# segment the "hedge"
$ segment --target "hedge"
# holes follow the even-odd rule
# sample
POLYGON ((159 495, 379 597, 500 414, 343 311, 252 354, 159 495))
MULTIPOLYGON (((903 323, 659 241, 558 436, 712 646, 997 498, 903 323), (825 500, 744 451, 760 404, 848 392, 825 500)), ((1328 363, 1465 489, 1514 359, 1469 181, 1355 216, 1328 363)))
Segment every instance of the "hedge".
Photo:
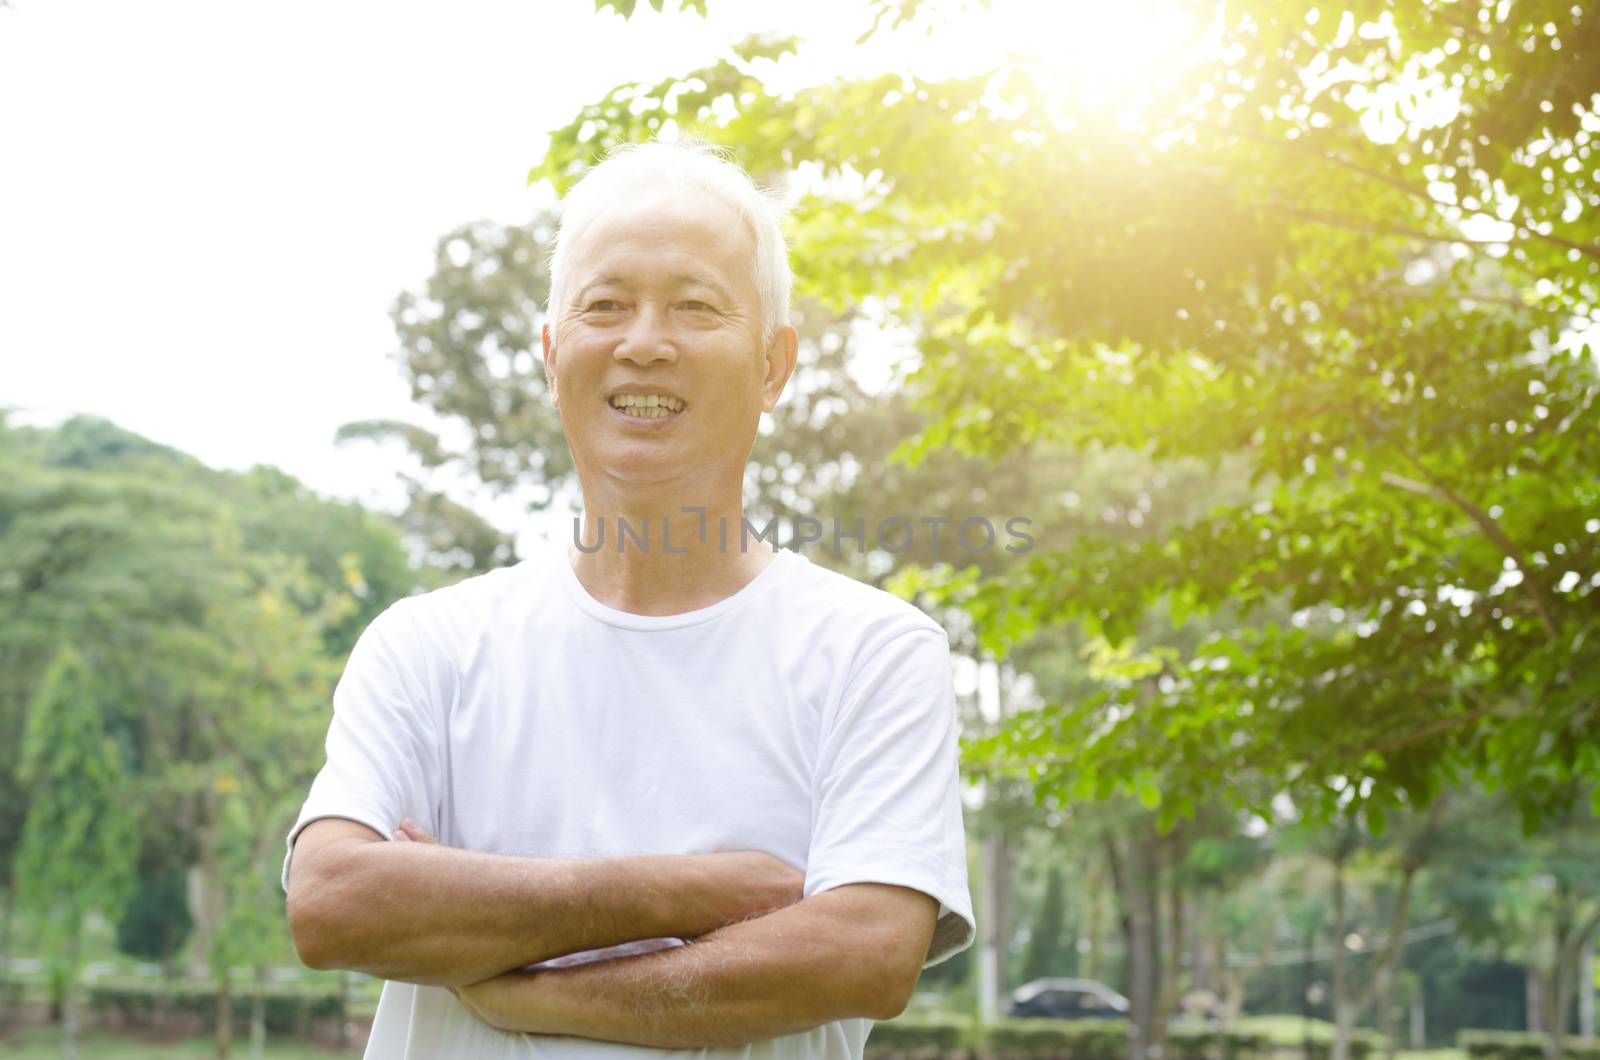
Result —
POLYGON ((0 980, 0 1032, 6 1031, 10 1021, 18 1007, 22 1004, 24 995, 22 983, 14 980, 0 980))
POLYGON ((1271 1050, 1271 1039, 1264 1033, 1234 1029, 1226 1031, 1202 1027, 1171 1027, 1168 1031, 1168 1056, 1174 1060, 1244 1060, 1267 1055, 1271 1050))
POLYGON ((998 1060, 1126 1060, 1130 1026, 1125 1020, 1076 1020, 1018 1019, 1000 1021, 986 1029, 983 1053, 998 1060))
MULTIPOLYGON (((966 1020, 934 1016, 908 1016, 875 1025, 867 1041, 866 1052, 874 1060, 941 1060, 948 1057, 976 1056, 992 1060, 1123 1060, 1127 1056, 1129 1025, 1125 1020, 1004 1019, 979 1032, 966 1020)), ((1266 1034, 1239 1030, 1224 1031, 1202 1027, 1173 1027, 1168 1029, 1168 1060, 1256 1060, 1271 1053, 1271 1044, 1266 1034)))
MULTIPOLYGON (((107 1018, 122 1026, 152 1026, 162 1017, 192 1018, 208 1026, 214 1020, 217 1007, 216 991, 183 986, 168 988, 153 984, 148 986, 128 985, 93 985, 87 990, 88 1009, 103 1019, 107 1018)), ((271 989, 264 994, 264 1017, 267 1030, 272 1034, 304 1033, 311 1024, 323 1020, 343 1021, 347 1015, 344 999, 338 994, 297 990, 271 989)), ((232 997, 233 1014, 236 1025, 245 1026, 251 1015, 254 999, 251 989, 245 987, 232 997)))
POLYGON ((870 1030, 865 1052, 876 1060, 935 1060, 967 1051, 970 1022, 947 1017, 919 1016, 878 1023, 870 1030))
MULTIPOLYGON (((1548 1037, 1543 1034, 1520 1032, 1463 1030, 1457 1036, 1457 1046, 1474 1060, 1544 1060, 1548 1037)), ((1572 1060, 1600 1060, 1600 1040, 1586 1042, 1576 1037, 1567 1037, 1564 1041, 1564 1055, 1572 1060)))
MULTIPOLYGON (((1387 1040, 1383 1035, 1370 1030, 1356 1029, 1351 1031, 1348 1054, 1350 1060, 1364 1060, 1384 1053, 1387 1046, 1387 1040)), ((1304 1043, 1304 1052, 1307 1060, 1327 1060, 1331 1053, 1332 1043, 1331 1038, 1315 1037, 1304 1043)))

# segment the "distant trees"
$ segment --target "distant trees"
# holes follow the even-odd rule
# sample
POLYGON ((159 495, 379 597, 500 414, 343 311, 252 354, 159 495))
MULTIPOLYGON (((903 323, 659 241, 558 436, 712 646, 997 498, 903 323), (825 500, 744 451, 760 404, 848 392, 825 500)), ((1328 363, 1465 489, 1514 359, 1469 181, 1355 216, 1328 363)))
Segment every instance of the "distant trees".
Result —
POLYGON ((282 934, 275 856, 320 759, 332 686, 356 637, 372 616, 417 584, 400 527, 353 506, 322 500, 274 468, 223 474, 100 420, 80 416, 50 430, 0 425, 0 798, 0 878, 7 896, 6 954, 24 936, 58 969, 69 1039, 76 1033, 82 924, 91 911, 111 918, 128 953, 172 962, 193 925, 198 957, 210 965, 224 996, 235 966, 254 968, 292 955, 282 934))
POLYGON ((105 705, 93 673, 76 647, 64 642, 57 650, 29 710, 23 737, 19 777, 31 793, 17 857, 20 911, 33 923, 37 937, 49 944, 52 974, 61 987, 66 1057, 75 1060, 80 1019, 78 976, 85 918, 93 911, 115 916, 125 900, 133 877, 136 832, 122 757, 104 725, 105 705))

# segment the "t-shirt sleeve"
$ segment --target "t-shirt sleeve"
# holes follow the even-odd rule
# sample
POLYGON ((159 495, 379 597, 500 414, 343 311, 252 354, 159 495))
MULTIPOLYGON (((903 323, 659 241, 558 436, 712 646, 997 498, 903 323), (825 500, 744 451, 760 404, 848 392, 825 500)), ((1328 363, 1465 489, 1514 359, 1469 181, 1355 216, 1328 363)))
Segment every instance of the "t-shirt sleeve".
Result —
POLYGON ((939 900, 939 917, 923 967, 940 962, 970 945, 976 932, 967 877, 967 861, 958 772, 959 744, 948 637, 938 628, 917 627, 897 634, 873 649, 850 678, 835 715, 824 733, 818 767, 818 794, 804 887, 805 896, 850 883, 886 883, 919 890, 939 900))
POLYGON ((441 750, 438 715, 430 690, 425 650, 401 600, 377 616, 357 639, 333 694, 333 714, 326 738, 326 762, 318 773, 287 840, 282 880, 286 892, 294 844, 301 830, 317 819, 335 817, 357 821, 388 837, 408 815, 437 835, 434 807, 438 804, 441 750))

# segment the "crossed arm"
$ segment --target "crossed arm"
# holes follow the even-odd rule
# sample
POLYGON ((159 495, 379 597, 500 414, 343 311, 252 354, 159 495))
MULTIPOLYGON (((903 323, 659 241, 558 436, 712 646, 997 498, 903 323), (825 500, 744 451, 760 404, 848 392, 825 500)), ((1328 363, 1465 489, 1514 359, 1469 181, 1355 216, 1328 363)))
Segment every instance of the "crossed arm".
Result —
POLYGON ((753 852, 566 860, 514 858, 463 851, 424 842, 388 842, 363 824, 328 818, 309 825, 297 840, 289 887, 289 921, 300 957, 313 967, 354 969, 392 979, 449 987, 476 1017, 505 1030, 571 1035, 664 1048, 733 1045, 799 1032, 840 1018, 897 1016, 909 999, 932 935, 938 902, 919 891, 887 885, 857 883, 801 899, 801 873, 766 855, 753 852), (690 939, 686 946, 564 968, 519 969, 557 955, 660 936, 690 939))

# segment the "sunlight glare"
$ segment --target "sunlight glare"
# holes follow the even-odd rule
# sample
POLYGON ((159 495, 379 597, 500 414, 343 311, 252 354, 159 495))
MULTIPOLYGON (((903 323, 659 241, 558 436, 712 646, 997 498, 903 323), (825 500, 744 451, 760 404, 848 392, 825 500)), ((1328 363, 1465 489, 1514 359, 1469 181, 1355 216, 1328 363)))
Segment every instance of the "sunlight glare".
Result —
POLYGON ((1077 106, 1087 109, 1137 107, 1176 70, 1216 50, 1215 36, 1197 23, 1189 5, 1176 0, 1120 0, 1116 4, 1083 0, 995 0, 990 10, 974 11, 950 24, 949 31, 930 43, 947 54, 940 56, 953 64, 987 66, 1006 61, 1027 69, 1054 92, 1074 99, 1077 106))

